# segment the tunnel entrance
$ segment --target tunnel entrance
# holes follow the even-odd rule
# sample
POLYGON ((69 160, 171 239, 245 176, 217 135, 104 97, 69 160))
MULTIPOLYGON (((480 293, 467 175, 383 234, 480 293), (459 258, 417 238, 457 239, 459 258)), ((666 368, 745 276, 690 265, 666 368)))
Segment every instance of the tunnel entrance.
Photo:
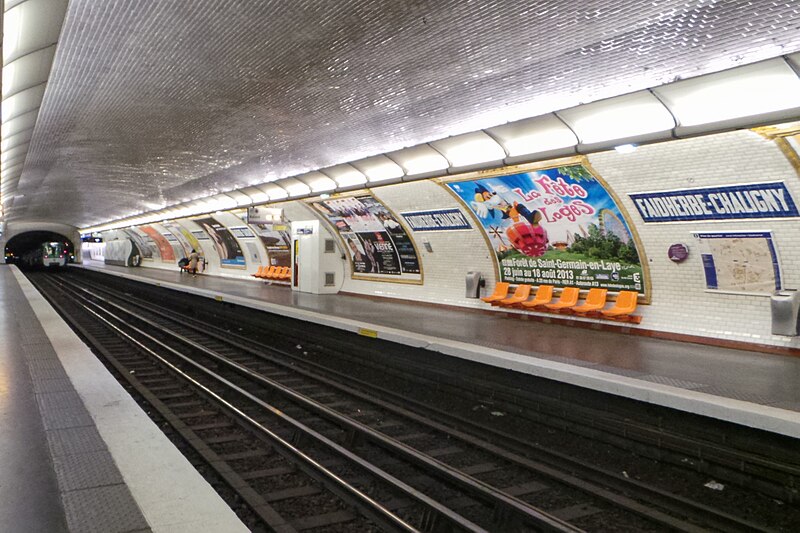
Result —
POLYGON ((67 262, 74 262, 75 247, 71 240, 59 233, 48 231, 28 231, 15 236, 9 239, 5 246, 4 255, 6 263, 20 263, 22 258, 34 251, 46 243, 55 242, 63 244, 64 249, 67 262))

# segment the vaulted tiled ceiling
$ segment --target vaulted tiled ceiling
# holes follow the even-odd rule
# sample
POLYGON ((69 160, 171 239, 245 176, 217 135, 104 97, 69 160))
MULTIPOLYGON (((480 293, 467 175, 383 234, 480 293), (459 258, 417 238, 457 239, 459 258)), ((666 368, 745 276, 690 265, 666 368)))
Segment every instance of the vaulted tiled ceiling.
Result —
POLYGON ((6 208, 6 220, 51 220, 83 227, 223 190, 285 176, 456 134, 800 50, 800 4, 791 1, 673 0, 537 1, 485 0, 112 0, 70 0, 48 85, 17 190, 6 208))

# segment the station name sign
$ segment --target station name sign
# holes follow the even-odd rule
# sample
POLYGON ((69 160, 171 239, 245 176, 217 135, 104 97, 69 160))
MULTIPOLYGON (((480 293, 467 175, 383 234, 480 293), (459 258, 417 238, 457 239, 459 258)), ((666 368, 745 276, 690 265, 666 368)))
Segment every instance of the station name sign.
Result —
POLYGON ((444 209, 401 213, 409 226, 414 231, 436 231, 459 230, 466 230, 471 229, 471 226, 462 212, 458 208, 452 209, 444 209))
POLYGON ((707 188, 639 193, 629 195, 645 223, 715 220, 800 217, 795 203, 783 182, 772 182, 707 188))

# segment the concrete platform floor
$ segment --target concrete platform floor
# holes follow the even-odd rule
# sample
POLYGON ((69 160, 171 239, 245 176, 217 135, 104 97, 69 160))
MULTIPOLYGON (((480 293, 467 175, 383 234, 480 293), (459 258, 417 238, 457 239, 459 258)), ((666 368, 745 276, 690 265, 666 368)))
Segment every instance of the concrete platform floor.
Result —
POLYGON ((191 532, 200 531, 245 532, 247 528, 97 359, 15 266, 0 265, 0 532, 70 532, 74 533, 191 532))

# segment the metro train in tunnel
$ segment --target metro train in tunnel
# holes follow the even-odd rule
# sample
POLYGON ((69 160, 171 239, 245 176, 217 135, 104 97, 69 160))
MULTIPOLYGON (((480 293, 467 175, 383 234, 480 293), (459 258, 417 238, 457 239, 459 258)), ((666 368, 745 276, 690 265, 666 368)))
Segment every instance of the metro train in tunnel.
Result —
POLYGON ((23 266, 31 268, 44 267, 48 268, 53 267, 57 268, 66 266, 71 258, 69 252, 64 243, 58 242, 45 242, 36 248, 26 253, 21 257, 19 262, 23 266))

